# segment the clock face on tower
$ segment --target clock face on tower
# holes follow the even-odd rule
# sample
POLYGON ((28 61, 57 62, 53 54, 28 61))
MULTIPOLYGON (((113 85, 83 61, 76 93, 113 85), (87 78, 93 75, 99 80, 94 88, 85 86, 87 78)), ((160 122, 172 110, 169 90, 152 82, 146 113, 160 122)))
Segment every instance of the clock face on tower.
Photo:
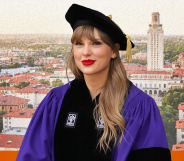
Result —
POLYGON ((153 25, 153 29, 157 29, 157 25, 153 25))

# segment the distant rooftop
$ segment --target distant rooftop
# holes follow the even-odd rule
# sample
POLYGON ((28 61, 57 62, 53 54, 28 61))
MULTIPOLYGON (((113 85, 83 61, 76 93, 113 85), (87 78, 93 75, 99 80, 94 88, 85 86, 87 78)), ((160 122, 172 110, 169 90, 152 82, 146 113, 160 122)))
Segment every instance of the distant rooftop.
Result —
POLYGON ((22 128, 11 128, 13 129, 8 129, 7 131, 0 133, 3 134, 7 134, 20 135, 25 135, 25 134, 27 130, 28 129, 22 128))

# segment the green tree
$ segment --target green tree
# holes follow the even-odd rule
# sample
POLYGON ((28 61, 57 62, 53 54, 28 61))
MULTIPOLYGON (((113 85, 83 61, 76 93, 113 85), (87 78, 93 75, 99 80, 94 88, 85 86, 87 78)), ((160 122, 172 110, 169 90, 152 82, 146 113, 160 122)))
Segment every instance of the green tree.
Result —
POLYGON ((11 64, 5 67, 8 69, 15 68, 18 68, 22 66, 22 65, 16 62, 13 64, 11 64))
POLYGON ((52 87, 55 87, 64 85, 65 84, 61 81, 63 80, 57 79, 54 81, 52 81, 52 87))
POLYGON ((3 128, 3 117, 1 117, 3 115, 7 113, 6 111, 2 110, 0 110, 0 133, 2 132, 3 128))
POLYGON ((25 57, 23 56, 17 56, 21 59, 23 59, 25 57))
POLYGON ((3 82, 1 84, 0 82, 0 87, 9 87, 11 85, 9 83, 3 82))
POLYGON ((0 70, 1 72, 1 68, 2 70, 3 68, 0 64, 0 70))
POLYGON ((167 105, 165 106, 160 106, 159 108, 162 119, 166 133, 167 138, 170 150, 172 150, 173 143, 174 144, 176 144, 176 131, 175 127, 176 121, 174 118, 176 115, 178 111, 179 110, 176 110, 172 107, 174 106, 167 105))
POLYGON ((54 68, 49 68, 45 69, 45 71, 50 73, 54 73, 54 68))
POLYGON ((50 85, 50 82, 47 80, 42 79, 38 81, 42 82, 41 83, 41 84, 45 84, 50 85))
POLYGON ((162 100, 162 106, 159 106, 160 113, 163 121, 164 126, 166 133, 167 138, 170 150, 172 150, 172 145, 175 144, 176 144, 176 132, 175 125, 177 120, 174 119, 178 112, 178 104, 179 104, 184 101, 184 87, 180 88, 170 88, 168 92, 167 92, 162 100))
POLYGON ((30 82, 19 82, 19 84, 18 85, 14 85, 14 87, 22 89, 23 88, 30 85, 30 82))
POLYGON ((39 71, 42 72, 40 71, 45 71, 45 68, 42 67, 37 70, 39 71))
POLYGON ((133 61, 132 59, 132 63, 144 65, 147 65, 147 61, 139 61, 138 59, 134 59, 133 61))
POLYGON ((34 67, 34 59, 32 57, 28 56, 27 58, 27 62, 30 67, 34 67))

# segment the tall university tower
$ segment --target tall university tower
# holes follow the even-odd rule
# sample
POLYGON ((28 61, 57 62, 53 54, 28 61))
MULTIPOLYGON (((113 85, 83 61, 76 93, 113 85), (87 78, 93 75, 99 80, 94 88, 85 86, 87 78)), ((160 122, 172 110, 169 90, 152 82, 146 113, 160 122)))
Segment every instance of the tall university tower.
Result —
POLYGON ((147 46, 147 69, 148 71, 155 70, 163 70, 164 58, 163 59, 164 53, 164 31, 162 29, 162 24, 160 24, 160 16, 159 12, 153 12, 152 15, 152 20, 150 25, 149 23, 149 30, 147 32, 147 39, 148 37, 147 46))

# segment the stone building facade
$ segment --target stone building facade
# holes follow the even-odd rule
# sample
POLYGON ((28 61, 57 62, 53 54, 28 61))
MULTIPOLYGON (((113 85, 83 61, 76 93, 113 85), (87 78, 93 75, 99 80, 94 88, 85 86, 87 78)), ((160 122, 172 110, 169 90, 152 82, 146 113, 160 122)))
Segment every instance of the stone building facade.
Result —
POLYGON ((163 70, 164 58, 164 32, 162 28, 162 24, 160 24, 160 16, 159 12, 153 12, 152 15, 152 20, 150 25, 149 23, 149 28, 147 32, 147 40, 148 38, 147 45, 147 70, 163 70))

